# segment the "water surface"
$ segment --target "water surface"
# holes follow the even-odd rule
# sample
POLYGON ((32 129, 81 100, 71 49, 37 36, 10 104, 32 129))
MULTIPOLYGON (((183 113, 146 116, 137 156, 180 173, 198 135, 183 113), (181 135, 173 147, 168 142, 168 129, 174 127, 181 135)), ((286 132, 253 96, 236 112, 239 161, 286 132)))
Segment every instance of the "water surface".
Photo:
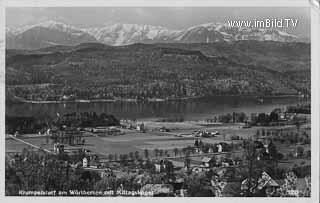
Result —
POLYGON ((57 113, 61 114, 73 112, 86 112, 93 111, 99 113, 103 113, 112 114, 121 119, 143 119, 163 117, 182 117, 186 120, 195 120, 208 118, 212 118, 216 115, 235 112, 244 112, 249 115, 251 113, 259 113, 263 112, 267 113, 271 112, 274 108, 284 108, 288 105, 292 105, 307 101, 301 99, 296 97, 264 98, 262 103, 253 97, 225 96, 217 96, 211 97, 190 100, 157 102, 102 102, 80 103, 61 103, 39 104, 32 104, 28 103, 20 104, 6 104, 6 114, 17 116, 55 117, 57 113))

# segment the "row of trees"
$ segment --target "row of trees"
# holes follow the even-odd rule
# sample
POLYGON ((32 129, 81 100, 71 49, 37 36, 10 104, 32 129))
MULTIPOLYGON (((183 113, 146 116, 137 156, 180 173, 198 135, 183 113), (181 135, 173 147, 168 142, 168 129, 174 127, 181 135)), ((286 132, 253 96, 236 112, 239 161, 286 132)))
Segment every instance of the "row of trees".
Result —
POLYGON ((311 140, 310 135, 305 131, 296 131, 298 132, 284 130, 280 129, 281 130, 265 130, 263 127, 260 131, 259 128, 254 135, 255 138, 269 138, 282 144, 286 143, 295 144, 299 143, 304 144, 310 144, 311 140))
MULTIPOLYGON (((166 150, 155 148, 153 152, 147 149, 144 149, 142 155, 139 151, 131 152, 127 153, 129 154, 109 154, 107 158, 111 161, 118 161, 139 160, 146 159, 144 160, 150 159, 152 155, 156 158, 160 158, 172 156, 184 156, 187 154, 195 154, 200 152, 207 153, 211 150, 211 152, 218 152, 218 148, 217 145, 219 144, 200 143, 196 140, 194 146, 189 146, 181 148, 175 148, 171 150, 166 150)), ((242 147, 243 143, 237 143, 231 142, 231 144, 224 143, 220 143, 223 147, 223 151, 225 152, 239 149, 242 147)))

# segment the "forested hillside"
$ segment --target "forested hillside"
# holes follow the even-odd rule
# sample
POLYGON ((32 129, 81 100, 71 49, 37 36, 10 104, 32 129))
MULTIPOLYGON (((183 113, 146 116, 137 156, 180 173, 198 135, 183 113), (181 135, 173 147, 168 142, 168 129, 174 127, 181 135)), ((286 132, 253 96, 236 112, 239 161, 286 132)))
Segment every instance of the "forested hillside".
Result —
POLYGON ((87 43, 74 46, 55 46, 34 51, 12 50, 6 50, 6 79, 7 101, 12 97, 30 100, 94 99, 115 99, 120 98, 133 99, 195 97, 213 95, 274 95, 297 94, 310 94, 310 44, 304 43, 284 43, 267 41, 263 42, 253 41, 238 41, 201 44, 136 44, 125 46, 114 47, 96 43, 87 43))

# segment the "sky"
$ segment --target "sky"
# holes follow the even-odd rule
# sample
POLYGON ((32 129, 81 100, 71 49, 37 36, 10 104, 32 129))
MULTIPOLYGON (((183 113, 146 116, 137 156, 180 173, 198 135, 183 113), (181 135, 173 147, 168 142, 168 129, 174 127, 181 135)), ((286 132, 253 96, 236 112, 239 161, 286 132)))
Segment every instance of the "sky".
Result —
POLYGON ((47 8, 43 7, 10 7, 6 9, 6 26, 12 28, 39 23, 49 20, 53 20, 83 28, 92 27, 96 27, 114 23, 123 23, 146 24, 166 27, 172 29, 181 29, 200 24, 211 22, 218 22, 227 23, 228 20, 254 20, 252 19, 262 20, 267 18, 272 19, 276 18, 278 19, 285 18, 298 19, 298 23, 296 28, 291 27, 283 30, 301 37, 310 37, 310 15, 309 8, 283 8, 279 7, 275 8, 233 7, 140 7, 63 7, 51 7, 47 8))

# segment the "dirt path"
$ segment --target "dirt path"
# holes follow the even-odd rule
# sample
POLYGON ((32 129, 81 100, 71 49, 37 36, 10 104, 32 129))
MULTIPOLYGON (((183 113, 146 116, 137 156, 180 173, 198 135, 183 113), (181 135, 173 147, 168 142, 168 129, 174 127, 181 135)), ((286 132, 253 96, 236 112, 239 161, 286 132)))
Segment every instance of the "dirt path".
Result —
POLYGON ((9 135, 11 138, 15 140, 23 143, 32 147, 46 152, 52 154, 56 154, 53 152, 38 146, 32 144, 21 139, 15 137, 11 135, 9 135))

